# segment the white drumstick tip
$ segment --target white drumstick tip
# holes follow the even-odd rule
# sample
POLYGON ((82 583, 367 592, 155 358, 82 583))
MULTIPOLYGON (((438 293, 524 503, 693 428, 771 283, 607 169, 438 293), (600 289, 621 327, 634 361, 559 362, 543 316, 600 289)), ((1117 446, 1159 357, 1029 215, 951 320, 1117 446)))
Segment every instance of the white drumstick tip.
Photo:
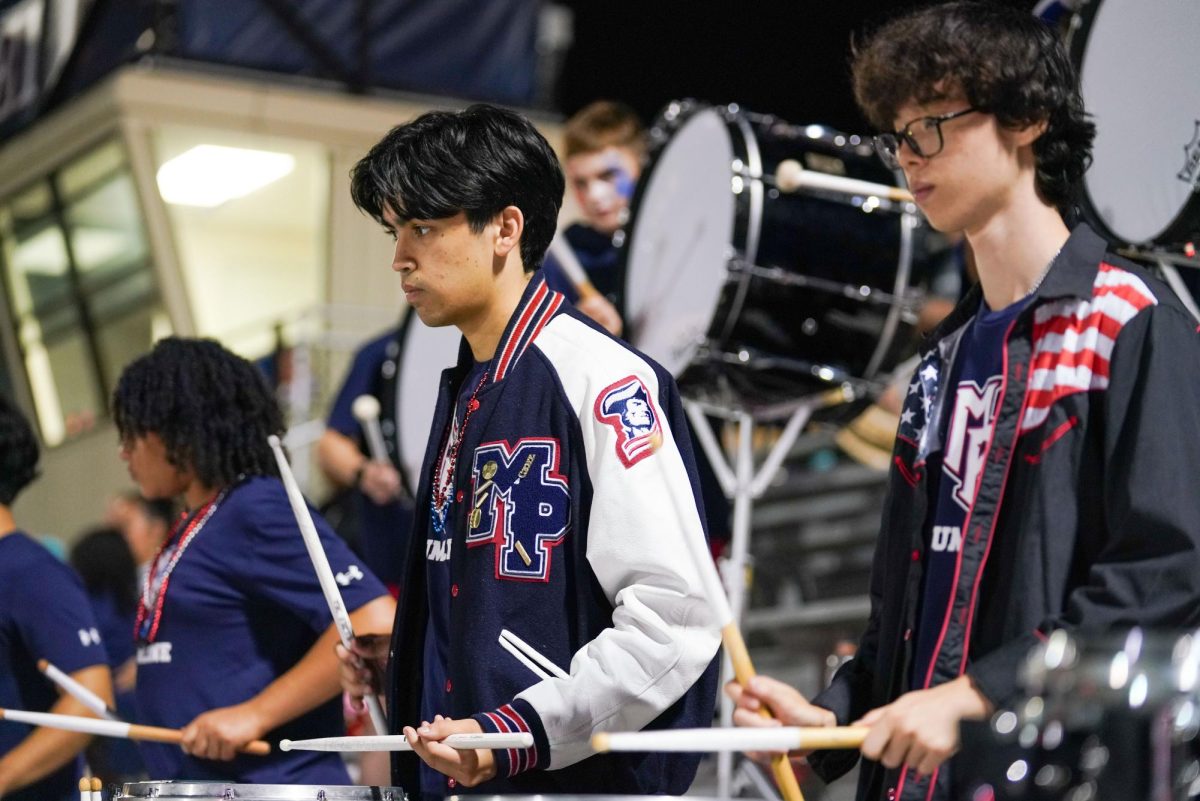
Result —
POLYGON ((280 438, 276 435, 273 434, 268 436, 268 444, 273 450, 281 447, 282 444, 280 438))
POLYGON ((291 750, 292 741, 289 739, 284 739, 279 742, 279 750, 286 752, 291 750))
POLYGON ((361 424, 368 420, 376 420, 380 417, 381 408, 378 399, 371 395, 367 394, 359 395, 353 402, 352 407, 352 414, 361 424))

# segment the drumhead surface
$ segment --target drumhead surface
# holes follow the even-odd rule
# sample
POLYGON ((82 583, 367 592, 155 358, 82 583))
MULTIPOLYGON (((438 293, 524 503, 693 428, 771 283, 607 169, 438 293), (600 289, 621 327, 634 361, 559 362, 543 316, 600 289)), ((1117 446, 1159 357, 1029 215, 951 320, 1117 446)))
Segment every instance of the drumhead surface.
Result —
POLYGON ((1200 224, 1200 198, 1194 194, 1200 179, 1200 46, 1200 4, 1194 0, 1102 0, 1095 2, 1083 38, 1080 74, 1085 105, 1094 118, 1097 128, 1093 164, 1084 177, 1089 205, 1107 229, 1121 240, 1134 244, 1185 235, 1200 224))
POLYGON ((735 221, 735 196, 731 166, 735 155, 727 124, 717 111, 708 107, 691 115, 677 130, 651 166, 638 199, 628 244, 625 308, 632 343, 677 377, 690 361, 708 329, 728 275, 727 266, 735 221))
POLYGON ((119 798, 153 798, 165 801, 176 799, 244 799, 248 801, 293 801, 326 799, 330 801, 401 801, 407 797, 399 787, 295 785, 262 785, 204 781, 149 781, 125 784, 119 798))
POLYGON ((401 462, 406 476, 413 485, 408 488, 415 496, 435 411, 441 372, 456 364, 461 335, 455 326, 428 327, 410 310, 398 363, 397 407, 395 411, 398 429, 397 436, 401 462))

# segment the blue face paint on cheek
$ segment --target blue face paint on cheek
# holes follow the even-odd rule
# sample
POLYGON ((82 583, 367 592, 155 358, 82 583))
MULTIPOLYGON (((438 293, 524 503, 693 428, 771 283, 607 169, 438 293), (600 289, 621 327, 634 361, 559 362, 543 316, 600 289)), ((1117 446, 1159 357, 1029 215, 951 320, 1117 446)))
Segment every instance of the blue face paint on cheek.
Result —
POLYGON ((631 199, 635 189, 636 182, 628 172, 622 169, 618 169, 615 174, 614 179, 614 186, 617 193, 628 202, 631 199))

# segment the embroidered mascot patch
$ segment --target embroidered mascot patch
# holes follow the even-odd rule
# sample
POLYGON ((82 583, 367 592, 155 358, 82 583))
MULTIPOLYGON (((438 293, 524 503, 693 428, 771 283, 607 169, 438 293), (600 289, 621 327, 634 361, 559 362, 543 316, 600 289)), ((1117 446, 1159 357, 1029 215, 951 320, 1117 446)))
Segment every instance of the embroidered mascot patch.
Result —
POLYGON ((651 455, 661 446, 663 437, 661 424, 650 393, 637 376, 629 376, 605 388, 596 399, 594 410, 596 417, 600 422, 610 425, 617 434, 616 454, 627 469, 651 455))
POLYGON ((550 580, 552 549, 563 542, 570 519, 570 496, 566 478, 559 473, 560 442, 552 438, 527 438, 510 445, 505 441, 484 443, 475 450, 472 468, 472 503, 466 540, 467 547, 476 547, 490 543, 495 544, 495 574, 498 579, 546 582, 550 580))

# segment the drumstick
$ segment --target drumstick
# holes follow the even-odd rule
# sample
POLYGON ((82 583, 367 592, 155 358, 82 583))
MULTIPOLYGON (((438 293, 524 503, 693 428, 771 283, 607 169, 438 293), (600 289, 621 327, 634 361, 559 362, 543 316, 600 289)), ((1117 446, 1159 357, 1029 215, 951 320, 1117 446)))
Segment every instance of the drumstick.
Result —
MULTIPOLYGON (((281 740, 279 748, 283 751, 299 750, 314 751, 355 752, 374 751, 383 752, 412 751, 411 746, 404 735, 393 735, 331 737, 300 740, 281 740)), ((521 733, 466 733, 449 735, 441 743, 457 750, 529 748, 534 744, 533 734, 527 732, 521 733)))
POLYGON ((581 299, 586 298, 599 294, 588 278, 585 271, 570 245, 561 234, 556 233, 549 246, 548 251, 559 263, 567 277, 578 292, 581 299))
MULTIPOLYGON (((353 653, 354 631, 326 555, 320 543, 319 537, 305 501, 282 449, 281 441, 276 435, 269 435, 268 442, 273 451, 292 509, 318 580, 343 646, 348 652, 353 653)), ((377 732, 387 732, 386 719, 378 700, 373 694, 364 697, 373 726, 377 732)))
POLYGON ((771 727, 767 728, 710 728, 598 733, 592 737, 592 747, 599 752, 727 752, 847 749, 860 747, 870 729, 866 727, 771 727))
POLYGON ((90 781, 90 785, 93 801, 103 801, 102 791, 103 787, 103 781, 98 777, 93 776, 90 781))
POLYGON ((86 707, 89 711, 106 720, 120 720, 115 713, 102 698, 63 672, 47 660, 43 659, 38 661, 38 669, 48 678, 86 707))
MULTIPOLYGON (((721 627, 721 637, 730 657, 737 682, 744 687, 755 675, 755 671, 711 555, 701 537, 684 535, 684 538, 690 558, 699 574, 704 593, 712 606, 721 627)), ((773 757, 771 761, 772 772, 784 801, 803 801, 803 795, 787 755, 780 754, 773 757)), ((767 718, 773 717, 765 705, 760 707, 759 714, 767 718)))
POLYGON ((796 160, 788 159, 779 163, 776 168, 774 177, 775 185, 781 192, 790 193, 803 188, 818 189, 837 192, 849 195, 874 195, 900 202, 912 202, 914 198, 909 191, 896 187, 862 180, 843 177, 806 169, 796 160))
POLYGON ((91 782, 88 777, 83 777, 79 779, 78 785, 80 792, 80 801, 92 801, 91 782))
MULTIPOLYGON (((0 718, 26 724, 107 737, 164 743, 178 745, 182 743, 182 732, 177 729, 141 725, 88 717, 5 709, 0 708, 0 718)), ((243 753, 266 756, 271 750, 269 743, 256 739, 238 749, 243 753)))
POLYGON ((373 396, 366 393, 357 397, 352 404, 352 414, 364 429, 369 451, 372 459, 377 462, 388 463, 389 459, 379 422, 380 410, 380 402, 373 396))

